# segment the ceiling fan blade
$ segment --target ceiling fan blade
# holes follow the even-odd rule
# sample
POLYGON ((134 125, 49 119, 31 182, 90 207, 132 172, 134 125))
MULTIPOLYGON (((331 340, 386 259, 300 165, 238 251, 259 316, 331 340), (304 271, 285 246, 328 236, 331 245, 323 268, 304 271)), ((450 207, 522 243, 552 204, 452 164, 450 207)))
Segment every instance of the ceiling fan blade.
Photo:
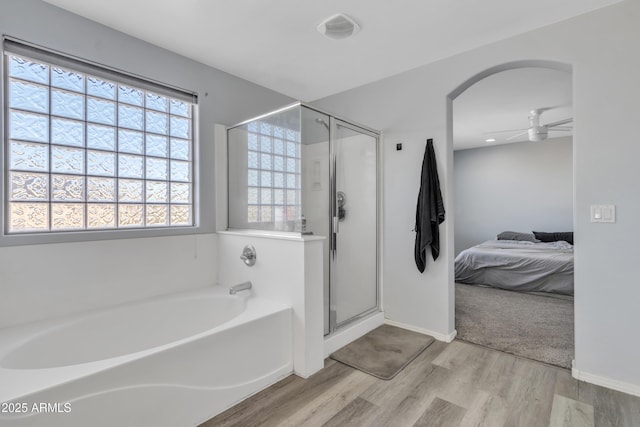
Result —
POLYGON ((520 128, 522 129, 517 129, 501 130, 488 132, 484 132, 484 135, 491 135, 499 133, 506 133, 519 132, 526 131, 529 129, 527 128, 520 128))
POLYGON ((547 126, 549 128, 562 125, 573 122, 573 118, 568 118, 566 119, 565 119, 554 122, 549 123, 544 126, 547 126))
POLYGON ((515 139, 523 135, 527 135, 528 133, 528 129, 523 132, 521 132, 517 134, 511 136, 505 139, 508 141, 515 139))
POLYGON ((574 128, 570 127, 556 126, 558 127, 554 127, 547 129, 550 131, 573 131, 573 129, 574 128))

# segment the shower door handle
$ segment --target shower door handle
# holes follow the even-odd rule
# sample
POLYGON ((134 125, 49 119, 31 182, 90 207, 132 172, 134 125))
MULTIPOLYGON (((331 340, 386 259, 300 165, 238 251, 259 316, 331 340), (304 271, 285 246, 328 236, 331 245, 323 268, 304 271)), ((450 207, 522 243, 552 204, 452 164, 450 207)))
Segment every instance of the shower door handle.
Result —
POLYGON ((337 250, 337 235, 339 231, 339 217, 335 216, 332 219, 331 241, 331 248, 334 258, 337 250))
POLYGON ((337 208, 337 214, 340 221, 344 221, 346 214, 345 206, 346 204, 346 194, 342 191, 338 191, 336 196, 337 208))

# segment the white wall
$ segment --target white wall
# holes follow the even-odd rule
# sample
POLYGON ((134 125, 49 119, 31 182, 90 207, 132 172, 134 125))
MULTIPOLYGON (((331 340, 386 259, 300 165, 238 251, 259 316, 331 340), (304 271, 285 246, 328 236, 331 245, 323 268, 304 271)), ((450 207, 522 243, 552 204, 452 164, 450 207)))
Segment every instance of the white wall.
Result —
POLYGON ((36 320, 76 313, 156 295, 200 287, 214 284, 217 273, 216 234, 203 234, 198 235, 51 244, 0 248, 0 328, 36 320))
MULTIPOLYGON (((36 245, 0 248, 0 327, 62 314, 82 311, 126 301, 205 285, 214 281, 216 276, 215 234, 204 234, 197 236, 182 236, 36 245)), ((0 33, 178 87, 197 92, 199 96, 199 148, 200 168, 198 178, 200 183, 201 233, 215 232, 215 211, 214 122, 229 125, 292 102, 290 98, 154 46, 37 0, 0 1, 0 33)), ((128 236, 141 236, 132 231, 128 236)), ((4 117, 0 114, 0 129, 4 117)))
POLYGON ((502 231, 509 230, 529 233, 533 231, 573 231, 573 177, 572 138, 564 137, 538 142, 523 142, 455 151, 454 155, 455 255, 467 248, 493 238, 502 231))
POLYGON ((446 334, 454 332, 453 253, 453 222, 454 202, 451 106, 448 95, 467 80, 490 68, 513 61, 548 60, 571 64, 573 73, 574 112, 575 236, 576 293, 575 297, 576 369, 604 382, 617 382, 640 394, 639 343, 632 339, 640 322, 640 312, 637 307, 640 296, 635 265, 637 256, 636 242, 640 237, 638 222, 640 200, 635 184, 640 181, 640 170, 637 166, 640 150, 636 126, 640 93, 636 70, 640 69, 640 2, 625 1, 613 6, 480 48, 318 101, 317 106, 385 131, 385 249, 384 274, 386 315, 393 320, 446 334), (434 263, 430 259, 425 274, 419 274, 413 262, 414 219, 420 167, 426 139, 433 137, 448 218, 441 227, 441 259, 434 263), (617 206, 617 224, 589 223, 589 205, 611 203, 617 206), (404 151, 395 151, 396 142, 404 142, 404 151))

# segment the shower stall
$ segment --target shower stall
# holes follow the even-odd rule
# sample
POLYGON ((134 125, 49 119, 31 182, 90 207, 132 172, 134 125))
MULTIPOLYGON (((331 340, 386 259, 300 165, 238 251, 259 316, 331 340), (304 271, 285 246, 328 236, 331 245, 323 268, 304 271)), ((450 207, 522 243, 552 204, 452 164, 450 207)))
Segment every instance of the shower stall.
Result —
POLYGON ((327 335, 356 320, 378 311, 380 298, 378 274, 379 248, 379 132, 334 116, 300 102, 231 127, 227 130, 228 151, 229 229, 250 229, 324 236, 324 331, 327 335))

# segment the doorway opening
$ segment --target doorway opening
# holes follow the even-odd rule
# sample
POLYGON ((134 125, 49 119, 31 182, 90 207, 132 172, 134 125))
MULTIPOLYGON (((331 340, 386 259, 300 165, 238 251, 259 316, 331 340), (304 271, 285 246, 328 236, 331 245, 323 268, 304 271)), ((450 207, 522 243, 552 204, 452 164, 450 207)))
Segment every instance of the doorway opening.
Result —
POLYGON ((455 222, 455 284, 455 325, 460 339, 566 368, 571 368, 574 347, 573 314, 573 149, 572 78, 570 65, 547 61, 519 61, 492 68, 469 79, 448 96, 453 140, 453 161, 455 222))

